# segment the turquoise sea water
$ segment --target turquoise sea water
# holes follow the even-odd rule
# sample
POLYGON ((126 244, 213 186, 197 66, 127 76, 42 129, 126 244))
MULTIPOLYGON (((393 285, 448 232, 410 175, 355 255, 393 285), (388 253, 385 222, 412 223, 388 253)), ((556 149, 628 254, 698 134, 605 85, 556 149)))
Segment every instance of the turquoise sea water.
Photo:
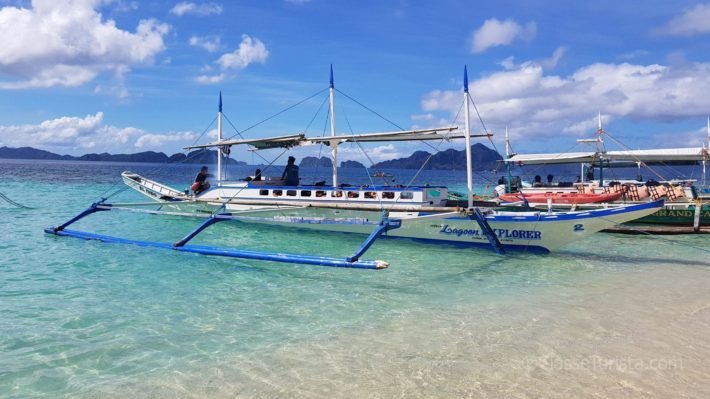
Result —
MULTIPOLYGON (((0 271, 0 398, 57 397, 95 398, 372 397, 710 397, 710 261, 706 236, 653 237, 600 234, 553 255, 515 254, 503 257, 484 251, 426 245, 406 240, 379 240, 365 257, 390 261, 389 270, 365 271, 238 260, 46 236, 42 229, 69 219, 118 182, 120 172, 128 168, 182 188, 192 179, 196 166, 173 166, 155 171, 156 165, 0 161, 1 192, 19 202, 37 209, 22 210, 0 201, 1 252, 0 271)), ((344 256, 356 249, 365 237, 224 224, 211 227, 201 240, 255 249, 344 256)), ((174 240, 192 229, 197 221, 167 217, 105 212, 80 221, 77 228, 145 239, 174 240)), ((426 171, 422 182, 453 182, 462 176, 426 171)), ((144 200, 130 191, 115 197, 122 201, 144 200)), ((361 184, 367 177, 352 171, 350 178, 361 184)), ((329 171, 303 171, 317 178, 329 171)), ((249 174, 251 166, 234 173, 249 174)))

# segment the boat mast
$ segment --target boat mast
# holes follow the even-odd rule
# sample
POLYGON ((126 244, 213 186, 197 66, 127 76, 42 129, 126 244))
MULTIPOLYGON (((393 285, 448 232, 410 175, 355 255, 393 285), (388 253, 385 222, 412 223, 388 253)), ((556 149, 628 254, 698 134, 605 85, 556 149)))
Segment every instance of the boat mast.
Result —
POLYGON ((603 173, 604 169, 603 162, 603 138, 602 136, 603 132, 602 125, 601 114, 599 111, 598 115, 597 146, 597 151, 599 155, 599 160, 600 164, 599 169, 600 173, 599 174, 599 188, 603 187, 604 182, 603 173))
POLYGON ((706 187, 706 167, 708 155, 707 156, 707 151, 710 151, 710 115, 707 120, 707 148, 705 144, 703 144, 703 150, 704 154, 702 163, 703 165, 703 187, 706 187))
MULTIPOLYGON (((217 144, 221 143, 223 135, 222 134, 222 96, 220 90, 219 96, 218 117, 218 121, 217 144)), ((217 146, 217 173, 216 177, 218 182, 222 182, 222 150, 221 146, 217 146)))
MULTIPOLYGON (((334 86, 333 69, 331 63, 330 68, 330 86, 329 90, 330 106, 331 114, 330 123, 331 133, 331 137, 336 137, 335 118, 335 107, 334 86)), ((332 176, 333 186, 335 189, 338 185, 337 164, 337 156, 338 144, 334 141, 330 142, 331 151, 332 171, 332 176)))
POLYGON ((465 137, 466 153, 467 181, 468 199, 468 208, 473 208, 473 194, 472 171, 472 158, 471 149, 470 126, 469 93, 468 86, 467 68, 465 64, 464 73, 464 80, 465 124, 465 129, 466 133, 465 137))
MULTIPOLYGON (((512 192, 512 186, 511 188, 512 182, 511 167, 510 162, 505 163, 506 167, 507 177, 506 192, 508 193, 512 192)), ((512 154, 512 150, 510 146, 510 143, 508 131, 508 127, 506 125, 505 134, 505 143, 506 155, 506 159, 509 159, 512 154)))

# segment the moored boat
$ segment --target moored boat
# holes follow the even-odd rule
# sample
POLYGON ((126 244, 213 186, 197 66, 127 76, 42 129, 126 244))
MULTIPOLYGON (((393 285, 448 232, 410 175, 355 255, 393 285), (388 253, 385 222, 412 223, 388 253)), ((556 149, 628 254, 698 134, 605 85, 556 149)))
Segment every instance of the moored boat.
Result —
MULTIPOLYGON (((608 227, 653 213, 662 207, 663 200, 653 202, 588 211, 548 211, 510 212, 495 209, 494 203, 474 203, 473 196, 470 117, 469 105, 471 101, 466 70, 464 74, 465 130, 461 131, 455 126, 450 127, 379 133, 340 135, 335 134, 334 89, 331 69, 330 100, 331 120, 331 136, 306 138, 303 134, 268 138, 228 140, 222 138, 222 102, 220 97, 218 116, 218 134, 216 142, 187 148, 218 148, 217 181, 204 191, 193 193, 178 190, 131 172, 124 172, 121 177, 128 186, 153 200, 160 208, 154 211, 139 209, 143 212, 208 218, 205 222, 192 233, 174 244, 142 242, 137 243, 118 238, 71 231, 65 228, 77 220, 97 211, 116 210, 130 210, 132 204, 127 205, 99 202, 65 224, 47 229, 48 233, 159 247, 186 248, 185 244, 216 221, 235 220, 247 224, 254 223, 323 231, 369 234, 368 238, 357 255, 344 260, 327 260, 333 265, 356 262, 362 253, 380 236, 407 238, 433 243, 492 248, 501 254, 509 249, 546 252, 553 251, 608 227), (408 185, 400 186, 352 186, 339 183, 337 167, 337 149, 339 144, 397 141, 432 140, 450 140, 465 138, 467 169, 467 195, 464 201, 449 200, 449 189, 443 185, 425 186, 408 185), (279 179, 260 181, 227 181, 222 174, 222 156, 229 153, 230 146, 245 145, 255 150, 313 145, 324 144, 330 146, 333 171, 331 184, 303 184, 289 185, 279 179)), ((246 256, 242 251, 226 251, 190 247, 190 251, 213 255, 246 256)), ((303 255, 289 259, 304 260, 303 255)), ((478 137, 491 137, 485 132, 478 137)), ((261 257, 273 261, 273 256, 261 257)))

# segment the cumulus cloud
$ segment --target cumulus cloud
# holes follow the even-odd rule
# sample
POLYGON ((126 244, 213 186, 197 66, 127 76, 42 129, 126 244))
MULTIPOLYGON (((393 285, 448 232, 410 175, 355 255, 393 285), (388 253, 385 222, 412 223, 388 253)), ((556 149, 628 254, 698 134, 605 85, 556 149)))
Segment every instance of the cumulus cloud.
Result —
POLYGON ((522 39, 528 41, 533 39, 536 34, 536 23, 530 22, 523 26, 510 19, 503 21, 493 18, 485 21, 481 27, 472 33, 472 51, 475 53, 481 53, 493 47, 511 44, 515 39, 522 39))
POLYGON ((674 36, 685 36, 687 37, 710 33, 710 5, 702 4, 697 4, 694 8, 685 10, 682 14, 672 19, 663 27, 655 32, 661 35, 674 36))
POLYGON ((220 66, 224 69, 244 69, 250 64, 255 62, 264 63, 269 54, 269 53, 264 44, 259 39, 253 39, 247 35, 242 35, 242 41, 237 49, 231 53, 223 54, 217 61, 220 66))
POLYGON ((97 152, 132 152, 149 150, 166 151, 165 145, 175 142, 174 149, 179 148, 180 144, 194 140, 197 135, 192 132, 182 132, 150 133, 138 128, 130 127, 122 128, 105 124, 103 111, 83 117, 65 116, 44 121, 38 124, 0 126, 0 145, 12 147, 30 146, 63 153, 68 152, 78 154, 83 153, 89 150, 97 152))
MULTIPOLYGON (((568 76, 545 74, 543 67, 533 62, 528 62, 517 66, 513 69, 491 73, 471 83, 470 90, 485 122, 490 126, 510 126, 513 137, 520 135, 552 138, 564 133, 577 138, 587 132, 591 119, 599 111, 607 118, 624 118, 638 120, 666 121, 705 116, 710 108, 710 98, 706 95, 710 89, 710 63, 699 63, 677 66, 598 63, 583 67, 568 76)), ((452 116, 457 114, 461 104, 461 93, 456 90, 435 90, 424 96, 421 103, 423 111, 429 113, 444 112, 452 116)))
POLYGON ((207 75, 202 75, 195 78, 196 82, 202 84, 213 84, 221 82, 227 77, 224 71, 235 70, 240 70, 245 68, 254 63, 265 63, 269 53, 264 44, 259 39, 253 38, 248 35, 242 35, 242 40, 237 49, 232 52, 223 54, 217 59, 216 63, 223 72, 219 74, 207 75))
POLYGON ((191 2, 180 2, 175 5, 169 12, 178 16, 182 16, 187 14, 191 14, 199 16, 206 16, 214 14, 221 14, 223 10, 222 6, 218 4, 212 3, 205 3, 199 4, 191 2))
POLYGON ((189 45, 202 48, 209 52, 216 52, 220 47, 220 41, 221 41, 219 37, 209 37, 193 36, 188 40, 189 45))
POLYGON ((101 15, 94 9, 100 4, 100 0, 69 0, 61 2, 50 0, 34 0, 30 8, 0 7, 0 89, 17 89, 58 86, 77 86, 90 81, 103 72, 124 73, 135 66, 152 62, 153 58, 164 49, 163 37, 169 30, 169 26, 153 20, 141 20, 134 33, 119 29, 113 20, 103 20, 101 15))

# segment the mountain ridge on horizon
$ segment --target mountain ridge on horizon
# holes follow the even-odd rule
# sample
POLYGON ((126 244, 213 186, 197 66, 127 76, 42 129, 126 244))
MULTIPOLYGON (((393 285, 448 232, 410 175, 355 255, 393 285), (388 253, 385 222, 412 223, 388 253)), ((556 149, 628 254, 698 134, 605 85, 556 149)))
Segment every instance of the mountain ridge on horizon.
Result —
MULTIPOLYGON (((204 149, 194 151, 188 154, 177 153, 169 156, 162 152, 147 151, 131 154, 90 153, 79 156, 61 155, 44 150, 28 147, 13 148, 4 146, 0 148, 0 158, 13 159, 79 161, 128 162, 160 163, 171 162, 178 162, 194 164, 207 164, 216 163, 216 151, 204 149)), ((434 154, 424 151, 416 151, 407 157, 384 161, 374 164, 371 168, 384 169, 415 169, 420 168, 423 162, 429 159, 424 169, 447 170, 465 169, 466 165, 465 156, 465 150, 459 150, 448 149, 434 154)), ((503 159, 499 153, 477 142, 472 147, 474 170, 486 170, 495 168, 498 161, 503 159)), ((332 164, 329 157, 305 157, 299 165, 303 167, 325 166, 330 167, 332 164)), ((365 167, 361 163, 354 161, 341 161, 341 167, 365 167)), ((229 159, 230 164, 246 165, 246 162, 229 159)))

